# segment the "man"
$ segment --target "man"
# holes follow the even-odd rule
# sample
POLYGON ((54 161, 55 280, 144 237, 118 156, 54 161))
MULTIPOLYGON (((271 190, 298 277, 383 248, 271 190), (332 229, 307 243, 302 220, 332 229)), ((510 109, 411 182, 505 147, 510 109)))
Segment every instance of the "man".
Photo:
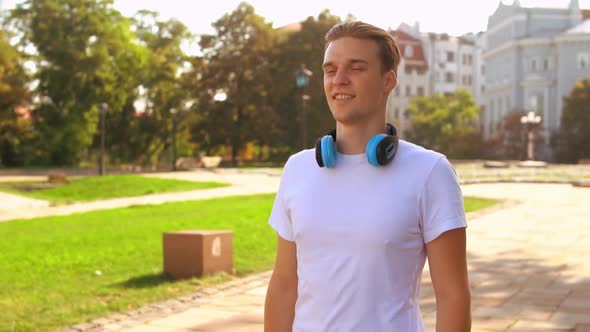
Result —
POLYGON ((436 299, 438 332, 470 331, 470 294, 467 274, 465 220, 462 195, 453 169, 445 156, 404 141, 393 141, 395 133, 385 125, 386 98, 397 83, 397 69, 400 59, 399 51, 390 33, 361 21, 336 25, 327 34, 323 67, 325 96, 336 123, 334 161, 322 160, 330 146, 330 138, 325 139, 313 150, 305 150, 290 157, 286 163, 269 222, 279 235, 275 267, 268 288, 265 309, 265 332, 290 331, 424 331, 418 302, 421 274, 427 256, 436 299), (376 164, 368 156, 376 138, 389 137, 395 144, 388 144, 386 156, 392 162, 376 164))

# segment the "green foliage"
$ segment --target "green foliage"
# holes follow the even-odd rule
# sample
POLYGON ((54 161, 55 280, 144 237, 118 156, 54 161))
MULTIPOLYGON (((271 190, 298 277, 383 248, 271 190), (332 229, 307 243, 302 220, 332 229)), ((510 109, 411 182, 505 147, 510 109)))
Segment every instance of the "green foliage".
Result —
POLYGON ((227 186, 227 184, 212 182, 195 182, 172 179, 150 178, 137 175, 107 175, 109 176, 87 177, 76 179, 67 184, 64 184, 49 188, 31 191, 30 188, 34 188, 34 185, 25 183, 0 183, 0 191, 5 187, 10 187, 12 192, 19 188, 26 190, 20 190, 20 194, 39 199, 48 200, 52 202, 68 202, 89 201, 103 199, 146 195, 158 193, 185 191, 203 189, 227 186))
POLYGON ((564 98, 564 107, 562 111, 560 127, 559 131, 554 138, 554 145, 556 149, 556 157, 558 161, 563 162, 574 163, 581 159, 590 159, 590 77, 579 81, 575 85, 570 95, 564 98))
POLYGON ((31 118, 19 118, 15 112, 15 108, 26 104, 29 98, 29 92, 26 85, 28 79, 23 68, 23 63, 24 59, 22 55, 14 46, 10 45, 6 31, 0 29, 0 165, 7 166, 24 165, 29 164, 29 160, 33 154, 32 148, 35 140, 35 136, 31 129, 31 118))
POLYGON ((39 118, 36 124, 41 137, 42 149, 45 153, 46 162, 55 165, 77 165, 85 156, 97 132, 98 116, 98 104, 105 102, 109 105, 109 114, 119 114, 137 85, 136 73, 141 71, 145 62, 146 50, 135 42, 135 37, 131 31, 128 20, 112 7, 112 1, 102 0, 97 1, 81 0, 29 0, 19 3, 9 19, 23 37, 20 45, 33 46, 36 51, 29 56, 36 60, 37 70, 35 77, 39 81, 35 92, 40 96, 40 103, 37 107, 39 118))
POLYGON ((282 42, 277 65, 272 76, 282 78, 283 83, 274 87, 272 104, 280 115, 277 124, 281 130, 275 136, 276 142, 290 147, 290 154, 300 149, 300 132, 301 93, 295 83, 295 73, 301 64, 305 64, 307 68, 314 73, 305 92, 310 98, 306 107, 307 142, 308 148, 313 146, 317 138, 322 136, 334 127, 334 120, 329 110, 324 93, 322 67, 325 45, 325 36, 331 27, 341 22, 340 18, 325 10, 316 17, 309 17, 301 23, 301 29, 297 31, 282 31, 286 36, 282 42))
POLYGON ((478 116, 479 110, 470 92, 465 89, 457 89, 453 94, 446 96, 438 94, 427 97, 417 97, 412 100, 407 110, 407 114, 412 122, 412 127, 407 134, 408 140, 428 148, 433 149, 445 154, 450 158, 474 158, 480 155, 483 144, 483 140, 475 125, 478 116))
POLYGON ((522 116, 526 115, 526 111, 516 109, 505 115, 497 126, 497 133, 493 143, 496 148, 494 150, 496 158, 500 159, 517 160, 523 160, 526 156, 526 145, 527 133, 525 128, 520 121, 522 116))
POLYGON ((272 126, 277 117, 270 106, 270 97, 276 77, 272 77, 273 62, 279 39, 278 32, 260 16, 256 14, 252 6, 243 2, 234 10, 213 23, 215 34, 201 36, 200 44, 206 66, 202 73, 202 90, 199 97, 199 106, 202 113, 201 122, 194 128, 197 133, 195 138, 203 143, 207 150, 220 145, 230 145, 232 149, 232 160, 235 164, 239 150, 249 141, 270 142, 273 133, 272 126), (227 97, 222 101, 217 101, 213 98, 222 92, 227 97))
POLYGON ((121 137, 112 136, 113 144, 119 144, 120 150, 127 150, 127 160, 138 161, 144 164, 152 164, 165 157, 163 154, 170 151, 176 126, 176 132, 180 137, 180 141, 187 142, 190 136, 186 130, 185 118, 194 110, 189 103, 193 98, 192 93, 197 87, 192 76, 193 65, 198 63, 186 55, 181 47, 183 43, 192 40, 193 36, 185 25, 178 20, 172 19, 165 21, 160 20, 157 13, 146 11, 139 11, 133 19, 133 27, 137 34, 139 42, 147 47, 149 51, 148 65, 145 71, 138 75, 142 87, 145 91, 139 96, 146 104, 146 108, 143 113, 139 113, 131 119, 129 116, 135 115, 132 104, 126 117, 121 119, 119 123, 121 137))

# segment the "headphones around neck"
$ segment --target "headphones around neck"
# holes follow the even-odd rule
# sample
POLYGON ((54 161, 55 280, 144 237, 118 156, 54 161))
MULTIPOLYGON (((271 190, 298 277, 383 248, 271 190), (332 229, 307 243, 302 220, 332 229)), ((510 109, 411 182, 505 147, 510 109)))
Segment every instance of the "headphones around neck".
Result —
MULTIPOLYGON (((393 160, 397 151, 399 142, 396 128, 387 122, 387 135, 382 133, 374 136, 370 139, 366 147, 366 155, 370 164, 376 167, 387 165, 393 160)), ((336 128, 324 136, 316 141, 315 154, 319 167, 334 168, 336 164, 336 148, 335 144, 336 140, 336 128)))

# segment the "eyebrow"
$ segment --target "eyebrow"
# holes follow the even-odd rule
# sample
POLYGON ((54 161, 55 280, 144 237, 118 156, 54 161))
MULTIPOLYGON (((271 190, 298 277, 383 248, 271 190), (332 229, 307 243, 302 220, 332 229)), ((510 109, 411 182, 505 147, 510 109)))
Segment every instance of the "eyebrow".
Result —
MULTIPOLYGON (((364 64, 368 64, 368 61, 367 61, 363 59, 351 59, 345 62, 348 62, 346 63, 355 64, 361 63, 364 64)), ((328 61, 322 65, 322 68, 331 67, 335 66, 334 65, 334 63, 330 61, 328 61)))

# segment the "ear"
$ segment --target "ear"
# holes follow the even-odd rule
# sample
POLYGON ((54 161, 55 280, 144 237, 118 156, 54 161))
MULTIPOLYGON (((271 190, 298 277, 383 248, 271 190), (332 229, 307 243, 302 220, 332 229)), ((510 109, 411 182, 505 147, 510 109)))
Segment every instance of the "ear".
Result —
POLYGON ((384 73, 384 91, 388 94, 394 89, 397 84, 397 77, 394 71, 390 70, 384 73))

